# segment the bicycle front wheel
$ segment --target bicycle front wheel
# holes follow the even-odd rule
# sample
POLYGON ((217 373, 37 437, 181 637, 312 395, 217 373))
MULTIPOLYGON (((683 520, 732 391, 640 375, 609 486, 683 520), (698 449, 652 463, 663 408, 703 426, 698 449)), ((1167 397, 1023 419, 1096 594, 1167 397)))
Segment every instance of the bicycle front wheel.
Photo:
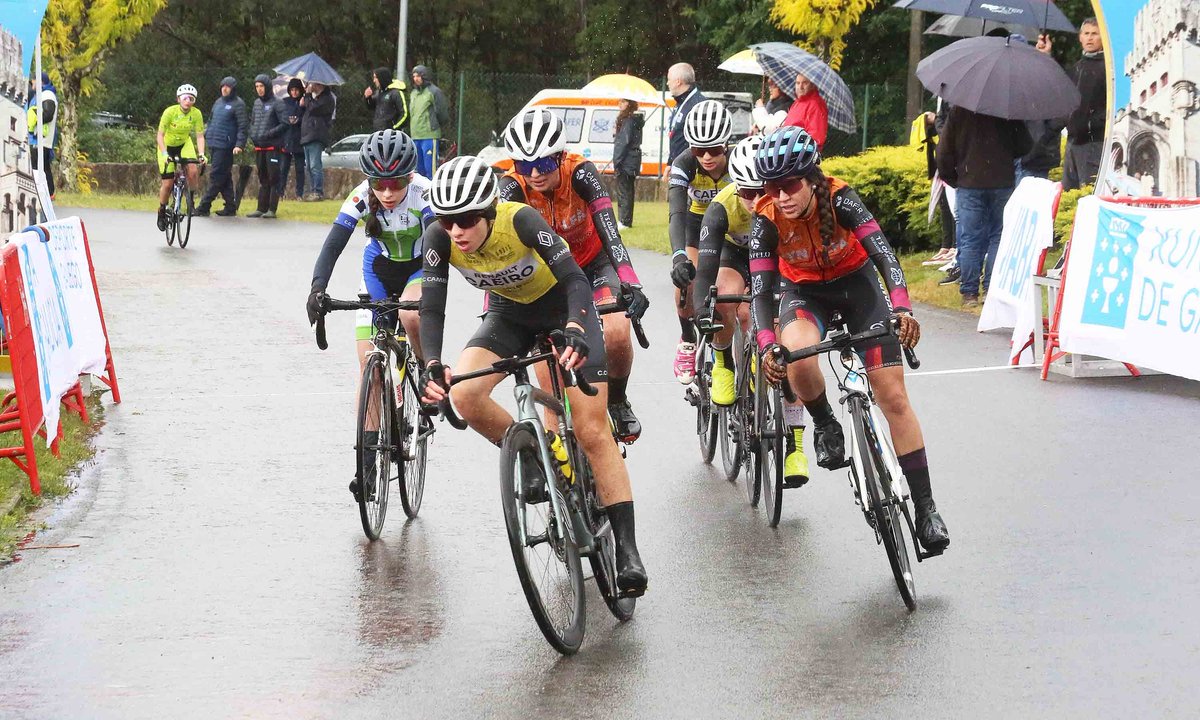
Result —
POLYGON ((719 424, 711 400, 711 373, 707 359, 706 345, 702 345, 702 350, 697 353, 698 359, 696 376, 694 382, 696 397, 697 424, 696 428, 701 450, 702 461, 707 464, 714 459, 719 430, 719 424))
POLYGON ((177 234, 178 244, 180 248, 186 248, 190 236, 190 232, 192 221, 194 199, 193 194, 189 189, 185 189, 180 193, 182 197, 176 210, 176 214, 178 226, 177 234))
POLYGON ((401 455, 404 459, 399 486, 403 509, 409 518, 416 518, 423 498, 428 442, 434 428, 431 418, 420 411, 420 403, 416 385, 419 372, 415 359, 410 357, 405 367, 405 375, 401 381, 403 385, 403 402, 399 432, 401 455))
POLYGON ((723 468, 726 480, 732 483, 736 481, 742 466, 743 447, 739 420, 737 416, 737 404, 733 406, 715 408, 718 415, 718 437, 720 445, 723 468))
POLYGON ((378 540, 386 517, 389 487, 394 476, 393 449, 395 445, 391 374, 383 356, 373 355, 368 360, 363 373, 360 387, 357 447, 359 493, 358 502, 363 531, 370 540, 378 540))
POLYGON ((534 432, 528 424, 516 423, 507 430, 501 449, 501 497, 509 542, 520 583, 536 623, 551 646, 564 655, 576 653, 582 643, 585 625, 585 601, 581 563, 569 518, 558 516, 554 506, 566 507, 565 498, 560 495, 557 503, 550 502, 547 495, 551 487, 534 432))
POLYGON ((899 500, 891 491, 892 483, 890 473, 883 459, 884 447, 881 443, 864 401, 860 398, 852 401, 851 411, 857 428, 856 449, 864 475, 864 482, 875 524, 877 536, 884 547, 900 594, 909 611, 916 610, 916 597, 915 584, 904 532, 906 522, 898 508, 899 500))
POLYGON ((781 517, 783 489, 783 468, 785 452, 785 431, 781 393, 777 387, 765 386, 756 394, 758 411, 756 415, 759 438, 758 469, 763 504, 770 527, 777 527, 781 517))
POLYGON ((169 200, 167 211, 167 221, 165 231, 168 246, 173 246, 178 229, 177 214, 177 210, 180 198, 180 189, 177 183, 172 190, 172 194, 169 200))
POLYGON ((756 464, 759 460, 761 449, 761 443, 758 436, 758 427, 756 415, 756 386, 758 379, 755 374, 757 370, 756 348, 752 343, 748 343, 743 352, 739 378, 739 393, 735 407, 741 422, 741 438, 743 446, 744 488, 748 502, 753 507, 758 506, 761 490, 761 482, 756 464))

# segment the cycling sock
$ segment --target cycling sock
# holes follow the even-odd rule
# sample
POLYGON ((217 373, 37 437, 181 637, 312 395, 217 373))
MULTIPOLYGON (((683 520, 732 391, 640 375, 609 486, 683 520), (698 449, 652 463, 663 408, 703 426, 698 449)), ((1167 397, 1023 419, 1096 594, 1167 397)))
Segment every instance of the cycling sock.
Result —
POLYGON ((627 386, 629 381, 629 377, 621 378, 617 378, 613 377, 608 379, 608 404, 611 405, 627 401, 627 386))
POLYGON ((734 361, 731 349, 731 346, 721 347, 716 347, 714 344, 713 349, 720 354, 724 367, 728 369, 732 369, 734 365, 734 361))
POLYGON ((784 416, 787 426, 792 429, 804 428, 804 412, 802 403, 793 404, 784 404, 784 416))
POLYGON ((695 328, 691 318, 679 317, 679 319, 681 330, 681 342, 696 343, 696 337, 695 328))
POLYGON ((914 503, 924 500, 932 500, 931 487, 925 447, 897 457, 900 466, 905 475, 912 493, 914 503))
POLYGON ((805 401, 803 404, 812 416, 815 424, 820 425, 826 425, 835 420, 832 408, 828 400, 826 392, 822 392, 820 396, 811 401, 805 401))

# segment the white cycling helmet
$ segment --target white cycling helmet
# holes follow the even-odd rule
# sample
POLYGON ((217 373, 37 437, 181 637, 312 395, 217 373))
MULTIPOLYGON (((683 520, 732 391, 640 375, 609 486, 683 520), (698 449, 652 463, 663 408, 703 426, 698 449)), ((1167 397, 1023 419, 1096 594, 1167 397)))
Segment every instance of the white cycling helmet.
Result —
POLYGON ((440 166, 433 176, 430 203, 435 214, 440 215, 450 215, 489 208, 495 202, 498 193, 496 179, 492 168, 483 160, 474 156, 459 156, 440 166))
POLYGON ((185 83, 181 85, 177 88, 176 97, 178 98, 184 95, 191 95, 194 99, 199 96, 197 90, 193 85, 185 83))
POLYGON ((738 142, 730 153, 728 163, 728 171, 735 185, 740 189, 760 189, 764 187, 764 182, 758 175, 755 163, 755 155, 763 140, 761 135, 751 135, 738 142))
POLYGON ((730 113, 720 102, 713 100, 705 100, 695 105, 687 115, 684 125, 684 137, 690 147, 713 147, 723 145, 727 142, 732 134, 732 118, 730 113))
POLYGON ((563 121, 553 113, 543 108, 534 108, 521 113, 511 120, 504 133, 505 146, 514 160, 532 161, 561 152, 566 149, 566 135, 563 121))

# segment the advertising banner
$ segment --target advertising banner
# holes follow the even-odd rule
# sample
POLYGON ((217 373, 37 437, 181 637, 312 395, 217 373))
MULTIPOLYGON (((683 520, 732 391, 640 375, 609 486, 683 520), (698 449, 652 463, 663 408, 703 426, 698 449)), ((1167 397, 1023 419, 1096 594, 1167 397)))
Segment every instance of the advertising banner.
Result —
POLYGON ((1069 263, 1070 273, 1064 284, 1059 330, 1062 348, 1068 352, 1100 356, 1200 381, 1200 262, 1200 208, 1154 209, 1140 208, 1091 197, 1080 199, 1069 263), (1095 242, 1084 242, 1081 238, 1095 238, 1095 242))
POLYGON ((1014 327, 1012 357, 1017 356, 1035 328, 1033 275, 1037 271, 1042 252, 1053 244, 1053 220, 1061 189, 1060 183, 1031 177, 1023 180, 1013 193, 1004 210, 1003 230, 987 296, 977 328, 982 331, 1003 327, 1014 327))
POLYGON ((103 374, 107 365, 107 343, 95 292, 91 280, 82 224, 78 218, 67 218, 11 236, 9 243, 17 248, 28 313, 36 351, 39 391, 49 442, 54 439, 59 417, 60 400, 78 381, 81 373, 103 374))

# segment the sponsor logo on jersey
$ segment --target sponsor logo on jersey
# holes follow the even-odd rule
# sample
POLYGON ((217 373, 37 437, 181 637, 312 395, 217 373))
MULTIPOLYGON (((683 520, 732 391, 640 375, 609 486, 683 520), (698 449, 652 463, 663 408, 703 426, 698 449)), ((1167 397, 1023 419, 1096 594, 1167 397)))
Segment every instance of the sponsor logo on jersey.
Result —
POLYGON ((555 241, 553 235, 544 231, 538 231, 538 240, 539 244, 545 247, 552 247, 555 241))
POLYGON ((441 261, 440 255, 432 248, 429 248, 425 254, 425 262, 431 266, 437 266, 441 261))
POLYGON ((536 266, 530 259, 495 271, 485 271, 461 268, 464 278, 473 286, 483 289, 502 288, 522 284, 530 279, 536 270, 536 266))

